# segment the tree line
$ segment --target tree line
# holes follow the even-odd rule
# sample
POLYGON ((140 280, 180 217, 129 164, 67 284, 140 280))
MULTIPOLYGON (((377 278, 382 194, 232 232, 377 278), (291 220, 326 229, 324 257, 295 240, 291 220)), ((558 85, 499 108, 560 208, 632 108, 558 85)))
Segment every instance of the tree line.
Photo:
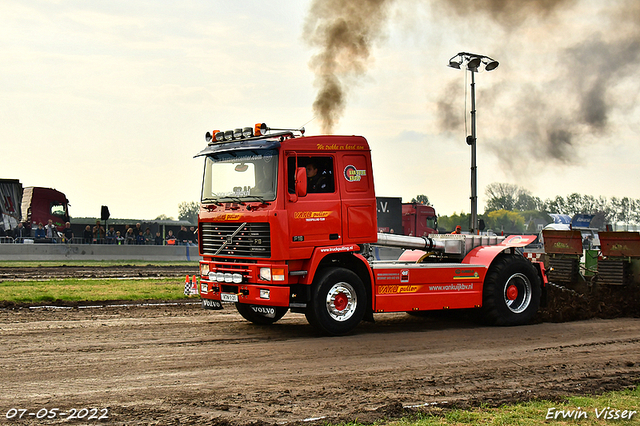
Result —
MULTIPOLYGON (((487 229, 512 233, 525 232, 536 232, 538 222, 552 222, 551 214, 564 214, 572 217, 576 214, 586 214, 595 215, 600 226, 622 224, 626 227, 640 225, 640 200, 627 197, 609 197, 586 195, 575 193, 564 196, 558 196, 544 200, 533 195, 530 191, 515 184, 503 183, 491 183, 485 188, 486 204, 485 212, 478 217, 484 220, 487 229)), ((462 213, 439 217, 439 227, 445 230, 454 229, 456 225, 461 225, 464 229, 469 227, 469 214, 462 213)))

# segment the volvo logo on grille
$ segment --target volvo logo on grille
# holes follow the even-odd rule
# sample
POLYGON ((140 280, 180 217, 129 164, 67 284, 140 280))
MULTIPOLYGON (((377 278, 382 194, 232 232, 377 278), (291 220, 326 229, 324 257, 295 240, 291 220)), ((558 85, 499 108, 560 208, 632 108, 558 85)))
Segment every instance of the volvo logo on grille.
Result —
POLYGON ((218 255, 227 245, 232 244, 233 240, 233 239, 237 234, 241 232, 241 230, 247 225, 247 221, 246 223, 241 224, 233 233, 225 238, 223 243, 217 250, 214 254, 214 255, 218 255))

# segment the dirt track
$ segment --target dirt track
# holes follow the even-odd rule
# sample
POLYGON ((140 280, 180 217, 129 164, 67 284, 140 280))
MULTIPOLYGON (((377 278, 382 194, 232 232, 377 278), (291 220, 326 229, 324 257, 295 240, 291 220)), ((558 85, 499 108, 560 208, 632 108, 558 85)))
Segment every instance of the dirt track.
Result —
MULTIPOLYGON (((301 315, 288 313, 279 323, 270 327, 254 326, 242 320, 233 308, 217 311, 204 311, 197 305, 50 310, 18 309, 0 310, 0 371, 3 391, 0 395, 1 416, 12 408, 30 410, 18 424, 43 424, 27 414, 42 409, 107 408, 111 424, 201 424, 294 423, 314 417, 327 421, 352 420, 367 421, 441 407, 498 403, 620 389, 640 383, 640 319, 601 319, 561 323, 544 323, 514 328, 487 328, 456 316, 420 318, 402 314, 378 315, 376 324, 362 323, 351 336, 319 338, 301 315)), ((59 422, 47 419, 46 425, 59 422)))

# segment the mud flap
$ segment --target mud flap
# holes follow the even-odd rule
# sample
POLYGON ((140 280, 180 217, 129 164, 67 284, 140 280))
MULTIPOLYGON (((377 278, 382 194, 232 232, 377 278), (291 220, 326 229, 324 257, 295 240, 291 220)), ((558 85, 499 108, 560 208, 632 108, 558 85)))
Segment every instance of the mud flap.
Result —
POLYGON ((261 315, 267 318, 275 318, 276 314, 276 309, 273 307, 262 306, 254 305, 250 305, 251 310, 255 313, 259 315, 261 315))
POLYGON ((216 300, 206 299, 202 298, 202 306, 204 309, 213 310, 221 310, 224 308, 223 307, 220 301, 216 300))

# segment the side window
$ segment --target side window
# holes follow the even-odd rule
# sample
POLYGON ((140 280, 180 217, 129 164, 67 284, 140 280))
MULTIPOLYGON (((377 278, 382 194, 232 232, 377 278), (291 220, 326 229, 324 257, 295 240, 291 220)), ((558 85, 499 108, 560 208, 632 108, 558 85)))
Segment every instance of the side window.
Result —
MULTIPOLYGON (((335 191, 335 184, 334 161, 332 157, 326 156, 298 156, 298 167, 305 167, 307 171, 307 193, 331 193, 335 191)), ((294 193, 295 183, 295 157, 288 157, 287 164, 287 171, 288 193, 294 193)))
POLYGON ((50 213, 55 216, 65 217, 65 209, 64 205, 56 202, 52 202, 54 203, 51 203, 50 213))

